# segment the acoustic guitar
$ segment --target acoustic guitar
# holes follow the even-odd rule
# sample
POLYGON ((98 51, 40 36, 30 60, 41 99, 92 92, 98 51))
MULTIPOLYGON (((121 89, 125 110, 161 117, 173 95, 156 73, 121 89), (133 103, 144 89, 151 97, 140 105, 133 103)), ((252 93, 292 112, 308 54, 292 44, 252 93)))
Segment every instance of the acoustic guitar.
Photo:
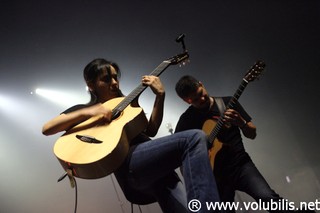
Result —
MULTIPOLYGON (((107 108, 112 109, 112 122, 105 124, 101 124, 101 116, 95 116, 77 125, 64 133, 56 142, 54 146, 54 153, 63 167, 66 171, 71 169, 74 176, 79 178, 90 179, 100 178, 108 175, 115 171, 123 162, 129 150, 129 142, 146 128, 147 124, 147 119, 143 110, 137 103, 138 96, 148 87, 140 83, 128 96, 124 97, 115 98, 102 104, 107 108)), ((185 52, 163 61, 150 75, 159 76, 167 68, 171 65, 175 65, 181 63, 189 58, 188 52, 185 52)))
MULTIPOLYGON (((204 122, 202 129, 206 134, 208 136, 209 146, 209 153, 210 163, 213 170, 214 168, 214 164, 215 158, 218 152, 222 149, 223 145, 223 142, 219 141, 217 137, 218 134, 221 129, 225 124, 224 119, 224 115, 222 112, 218 120, 209 119, 204 122)), ((243 78, 242 81, 237 90, 227 105, 225 111, 228 109, 232 109, 235 106, 236 102, 240 97, 249 82, 251 82, 258 78, 263 71, 265 67, 266 66, 264 62, 260 60, 258 60, 247 72, 243 78)))

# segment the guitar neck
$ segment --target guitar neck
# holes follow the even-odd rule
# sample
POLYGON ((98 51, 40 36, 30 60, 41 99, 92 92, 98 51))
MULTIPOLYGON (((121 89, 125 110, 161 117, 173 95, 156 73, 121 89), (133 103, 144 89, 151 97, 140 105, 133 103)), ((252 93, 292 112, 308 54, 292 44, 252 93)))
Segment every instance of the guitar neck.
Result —
MULTIPOLYGON (((233 109, 238 99, 239 99, 249 82, 243 78, 242 81, 234 95, 232 97, 228 104, 227 104, 225 112, 228 109, 233 109)), ((224 119, 224 114, 222 113, 219 118, 215 127, 211 132, 208 137, 209 138, 209 142, 212 144, 214 140, 217 136, 221 128, 222 128, 224 124, 223 117, 224 119)))
MULTIPOLYGON (((132 101, 136 99, 147 87, 146 85, 141 84, 138 86, 128 95, 112 110, 112 117, 114 118, 118 116, 128 105, 132 103, 132 101)), ((170 61, 164 61, 149 74, 155 76, 160 76, 170 65, 171 64, 170 61)))

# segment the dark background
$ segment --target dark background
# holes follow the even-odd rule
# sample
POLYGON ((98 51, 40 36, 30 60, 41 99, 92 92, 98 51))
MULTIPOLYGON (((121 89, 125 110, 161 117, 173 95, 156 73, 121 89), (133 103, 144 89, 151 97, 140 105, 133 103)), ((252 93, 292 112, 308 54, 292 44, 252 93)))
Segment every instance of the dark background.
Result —
MULTIPOLYGON (((169 134, 166 124, 170 123, 174 128, 179 116, 187 107, 175 94, 174 85, 181 76, 187 74, 194 75, 204 83, 212 96, 233 95, 245 73, 257 59, 263 59, 268 67, 260 80, 249 84, 240 101, 252 117, 258 129, 258 137, 253 141, 245 139, 245 145, 257 166, 273 188, 281 195, 298 205, 300 201, 313 202, 320 198, 319 131, 319 101, 320 41, 320 2, 315 0, 237 0, 133 1, 106 1, 90 0, 68 1, 27 1, 1 0, 0 5, 0 117, 0 211, 9 213, 22 212, 72 212, 74 207, 74 192, 66 179, 57 184, 57 180, 64 172, 53 153, 52 149, 59 134, 48 138, 41 134, 42 124, 75 103, 86 103, 89 99, 82 76, 83 67, 94 58, 101 57, 118 62, 123 74, 120 84, 126 95, 139 84, 141 76, 149 73, 164 60, 181 52, 181 45, 174 42, 179 33, 186 33, 185 42, 190 54, 190 62, 185 66, 170 66, 161 76, 167 92, 165 115, 158 137, 169 134), (61 92, 60 99, 51 95, 55 102, 35 94, 36 87, 61 92)), ((78 180, 78 212, 130 212, 130 205, 124 198, 116 182, 114 188, 111 176, 95 180, 78 180)), ((140 104, 149 115, 153 103, 153 94, 148 88, 140 98, 140 104)), ((144 212, 161 212, 156 204, 142 207, 144 212)), ((246 195, 239 193, 236 198, 244 201, 251 200, 246 195)))

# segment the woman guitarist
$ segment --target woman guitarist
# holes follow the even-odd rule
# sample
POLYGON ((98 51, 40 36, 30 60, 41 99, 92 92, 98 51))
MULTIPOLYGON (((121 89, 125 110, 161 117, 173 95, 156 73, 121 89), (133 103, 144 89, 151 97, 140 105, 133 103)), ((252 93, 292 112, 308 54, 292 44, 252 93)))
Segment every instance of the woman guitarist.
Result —
MULTIPOLYGON (((219 201, 219 198, 213 174, 211 171, 206 147, 207 141, 204 133, 199 130, 191 130, 151 140, 149 137, 154 137, 157 133, 162 121, 165 96, 165 90, 158 76, 144 75, 141 80, 142 84, 150 87, 155 95, 153 110, 145 128, 129 141, 129 151, 124 161, 114 172, 119 183, 127 199, 134 203, 145 204, 157 201, 164 212, 188 212, 187 202, 193 199, 199 200, 204 206, 206 201, 219 201), (183 175, 185 182, 185 188, 181 187, 181 183, 174 170, 181 166, 183 169, 183 175)), ((51 135, 63 131, 67 131, 76 125, 98 115, 107 123, 117 122, 119 118, 113 119, 112 109, 104 107, 103 103, 123 96, 119 86, 120 69, 115 63, 102 59, 95 59, 88 64, 84 70, 84 78, 91 95, 91 100, 89 104, 83 104, 74 106, 66 110, 56 117, 44 124, 42 131, 44 135, 51 135)), ((208 212, 203 207, 199 212, 208 212)))

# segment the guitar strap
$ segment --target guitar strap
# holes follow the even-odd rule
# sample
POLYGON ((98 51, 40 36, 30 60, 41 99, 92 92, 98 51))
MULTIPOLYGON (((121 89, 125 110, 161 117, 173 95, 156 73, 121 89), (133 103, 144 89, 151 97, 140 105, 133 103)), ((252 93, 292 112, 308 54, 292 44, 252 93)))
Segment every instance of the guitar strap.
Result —
POLYGON ((214 97, 214 99, 218 107, 220 114, 223 114, 226 109, 225 103, 224 102, 222 98, 223 97, 214 97))

